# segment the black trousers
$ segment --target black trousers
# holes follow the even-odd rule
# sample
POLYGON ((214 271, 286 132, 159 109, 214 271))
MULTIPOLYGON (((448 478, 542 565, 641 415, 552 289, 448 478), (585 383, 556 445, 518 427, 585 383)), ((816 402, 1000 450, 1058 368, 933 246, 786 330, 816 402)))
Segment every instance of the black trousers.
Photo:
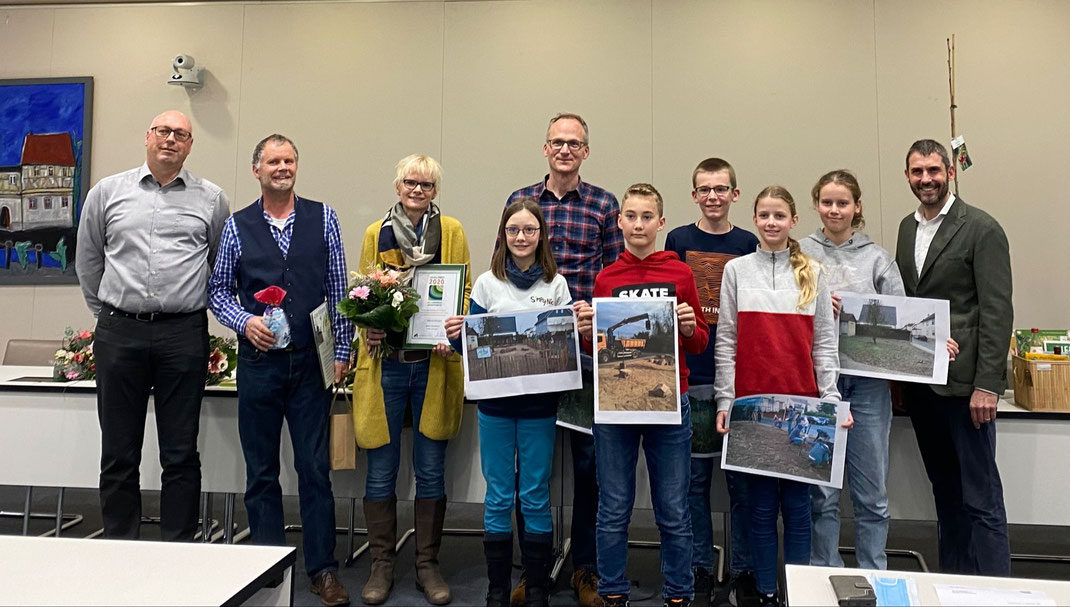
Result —
POLYGON ((197 529, 201 473, 197 446, 201 401, 205 386, 208 358, 207 316, 204 311, 151 322, 144 322, 122 316, 105 306, 98 317, 94 348, 97 370, 97 404, 102 436, 100 491, 105 537, 121 539, 139 538, 141 516, 140 467, 150 389, 153 393, 162 477, 160 514, 162 539, 170 541, 192 541, 197 529))
POLYGON ((926 384, 904 384, 903 393, 929 480, 932 485, 938 519, 938 539, 940 570, 946 573, 976 574, 998 576, 1010 576, 1010 553, 1006 514, 1001 481, 995 460, 996 434, 995 420, 974 429, 969 410, 970 397, 946 397, 938 395, 926 384))

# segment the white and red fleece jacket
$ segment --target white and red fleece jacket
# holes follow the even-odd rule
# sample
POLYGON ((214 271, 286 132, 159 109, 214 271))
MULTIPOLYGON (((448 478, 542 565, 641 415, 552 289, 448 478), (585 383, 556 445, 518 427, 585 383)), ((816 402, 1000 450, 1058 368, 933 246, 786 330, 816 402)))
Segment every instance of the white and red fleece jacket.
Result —
POLYGON ((725 266, 721 286, 719 323, 716 330, 715 359, 716 370, 715 397, 718 411, 728 411, 734 398, 763 393, 787 394, 841 400, 836 384, 838 375, 838 334, 827 283, 818 263, 810 261, 818 274, 818 290, 815 299, 801 309, 797 307, 799 291, 790 262, 788 249, 771 253, 760 249, 754 253, 731 260, 725 266))
MULTIPOLYGON (((684 352, 695 354, 705 351, 709 338, 709 327, 703 315, 693 274, 690 267, 681 261, 675 252, 669 251, 654 252, 641 260, 626 249, 614 263, 606 267, 597 275, 594 290, 594 297, 676 297, 678 303, 688 303, 696 312, 696 325, 694 333, 689 338, 679 334, 680 349, 684 352)), ((687 393, 689 372, 684 355, 677 359, 680 378, 680 389, 682 394, 687 393)), ((585 346, 590 352, 590 346, 585 341, 585 346)))

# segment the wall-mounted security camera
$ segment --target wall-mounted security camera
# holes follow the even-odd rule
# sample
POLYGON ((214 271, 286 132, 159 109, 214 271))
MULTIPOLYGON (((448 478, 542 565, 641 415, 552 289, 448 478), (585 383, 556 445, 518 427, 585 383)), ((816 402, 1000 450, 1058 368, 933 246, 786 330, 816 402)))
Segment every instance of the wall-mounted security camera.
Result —
POLYGON ((192 88, 199 88, 203 86, 203 74, 204 68, 196 66, 194 58, 188 55, 181 54, 174 57, 172 64, 174 72, 167 83, 192 88))

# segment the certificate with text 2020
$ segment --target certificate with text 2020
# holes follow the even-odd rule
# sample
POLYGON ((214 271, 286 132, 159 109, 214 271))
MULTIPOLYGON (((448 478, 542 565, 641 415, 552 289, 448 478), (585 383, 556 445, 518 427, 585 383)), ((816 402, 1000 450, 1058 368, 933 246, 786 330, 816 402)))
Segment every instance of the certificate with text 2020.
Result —
POLYGON ((419 311, 410 319, 403 347, 407 349, 429 349, 440 343, 447 343, 444 324, 448 317, 462 314, 466 266, 462 264, 430 264, 415 268, 413 272, 412 287, 417 291, 419 311))

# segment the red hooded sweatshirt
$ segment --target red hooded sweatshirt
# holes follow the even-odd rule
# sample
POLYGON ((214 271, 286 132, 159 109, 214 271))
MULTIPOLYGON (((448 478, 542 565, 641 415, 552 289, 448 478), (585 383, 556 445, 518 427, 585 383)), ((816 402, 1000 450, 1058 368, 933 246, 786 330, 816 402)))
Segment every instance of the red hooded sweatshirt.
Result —
MULTIPOLYGON (((593 297, 676 297, 678 303, 687 302, 696 312, 696 326, 692 337, 679 336, 680 348, 687 353, 698 354, 704 352, 709 340, 709 327, 701 311, 701 306, 693 274, 689 266, 681 261, 675 252, 669 251, 655 252, 641 260, 626 249, 614 263, 604 268, 596 277, 593 297)), ((681 393, 687 393, 689 370, 686 363, 686 357, 680 356, 677 360, 679 367, 681 393)))

